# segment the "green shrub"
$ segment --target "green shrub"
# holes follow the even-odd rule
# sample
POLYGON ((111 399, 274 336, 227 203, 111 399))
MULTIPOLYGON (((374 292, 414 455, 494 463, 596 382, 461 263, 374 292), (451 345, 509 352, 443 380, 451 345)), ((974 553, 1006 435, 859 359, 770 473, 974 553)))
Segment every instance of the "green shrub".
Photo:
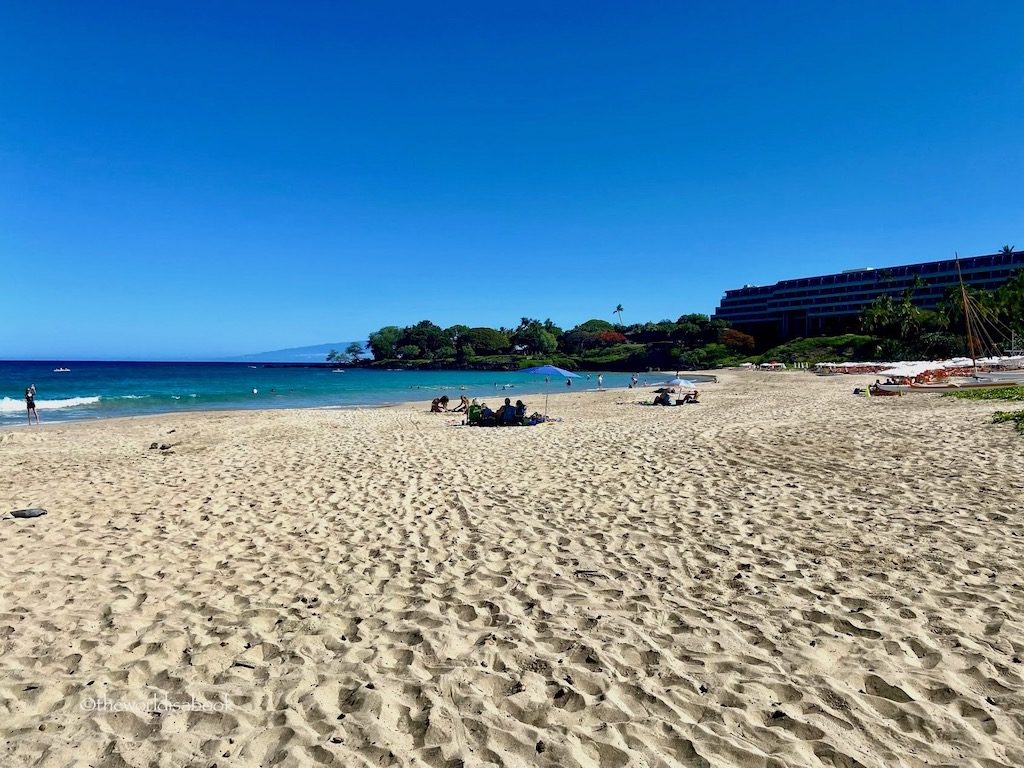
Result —
POLYGON ((1024 434, 1024 410, 1013 412, 1005 412, 1001 411, 997 412, 993 415, 993 423, 997 423, 1014 422, 1016 429, 1019 433, 1024 434))
POLYGON ((793 363, 842 362, 853 360, 867 360, 875 357, 877 349, 875 340, 870 336, 855 334, 847 334, 839 336, 827 337, 799 338, 771 349, 756 358, 751 358, 752 362, 760 363, 773 362, 793 363))
POLYGON ((1012 386, 987 389, 968 389, 949 392, 946 396, 953 397, 958 399, 990 401, 1024 401, 1024 386, 1012 386))

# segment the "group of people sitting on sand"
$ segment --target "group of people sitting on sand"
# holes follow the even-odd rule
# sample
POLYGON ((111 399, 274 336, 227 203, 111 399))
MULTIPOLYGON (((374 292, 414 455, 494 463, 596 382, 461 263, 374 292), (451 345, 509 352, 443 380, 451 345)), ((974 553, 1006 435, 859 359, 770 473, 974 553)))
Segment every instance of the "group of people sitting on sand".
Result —
POLYGON ((467 411, 467 418, 466 423, 473 426, 519 426, 527 424, 527 407, 522 400, 517 400, 513 406, 510 398, 505 398, 504 403, 495 411, 488 407, 486 403, 477 404, 474 399, 467 411))
POLYGON ((686 393, 679 399, 675 399, 670 391, 666 389, 657 395, 652 404, 660 406, 670 406, 690 404, 699 404, 699 392, 696 390, 686 393))
POLYGON ((474 426, 511 426, 537 424, 546 419, 538 413, 527 416, 527 406, 522 400, 518 400, 513 404, 509 398, 505 398, 504 403, 494 411, 484 403, 478 404, 475 398, 472 402, 465 396, 461 396, 459 404, 449 410, 450 400, 446 395, 432 400, 430 409, 432 413, 438 413, 449 412, 466 414, 466 424, 474 426))

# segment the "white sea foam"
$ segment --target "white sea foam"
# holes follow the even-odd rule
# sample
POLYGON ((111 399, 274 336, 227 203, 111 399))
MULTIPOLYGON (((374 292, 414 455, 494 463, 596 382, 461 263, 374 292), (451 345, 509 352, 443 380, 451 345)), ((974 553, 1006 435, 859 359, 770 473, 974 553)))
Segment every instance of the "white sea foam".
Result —
MULTIPOLYGON (((55 400, 37 400, 36 405, 39 410, 49 409, 48 410, 69 408, 95 404, 99 402, 101 398, 97 396, 91 397, 77 397, 55 400)), ((24 399, 14 399, 4 396, 0 401, 0 413, 23 412, 27 409, 24 399)))

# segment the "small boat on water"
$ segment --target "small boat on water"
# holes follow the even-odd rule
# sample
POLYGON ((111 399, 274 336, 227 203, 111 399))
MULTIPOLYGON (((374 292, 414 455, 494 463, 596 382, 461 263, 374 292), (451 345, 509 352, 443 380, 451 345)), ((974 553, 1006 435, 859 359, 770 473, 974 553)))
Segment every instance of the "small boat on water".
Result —
POLYGON ((61 367, 53 369, 53 372, 58 373, 68 373, 72 371, 68 368, 64 367, 61 367))
POLYGON ((345 373, 345 370, 343 369, 334 369, 330 372, 335 373, 345 373))

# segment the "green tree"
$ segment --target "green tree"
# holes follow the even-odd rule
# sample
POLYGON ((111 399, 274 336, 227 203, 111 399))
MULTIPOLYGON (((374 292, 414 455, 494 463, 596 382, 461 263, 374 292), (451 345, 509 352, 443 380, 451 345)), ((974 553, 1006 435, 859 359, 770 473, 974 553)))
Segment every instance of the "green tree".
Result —
POLYGON ((396 326, 386 326, 369 335, 368 345, 372 353, 375 360, 379 360, 394 359, 397 355, 397 351, 398 341, 404 330, 396 326))
POLYGON ((338 362, 341 356, 337 350, 333 349, 327 353, 326 358, 326 362, 338 362))
POLYGON ((442 348, 451 346, 451 341, 445 331, 435 324, 428 320, 424 320, 412 326, 404 328, 397 342, 398 347, 414 345, 420 348, 422 358, 431 359, 437 356, 442 348))
POLYGON ((444 330, 445 335, 448 337, 454 347, 458 346, 462 343, 464 335, 471 330, 467 325, 456 324, 444 330))
MULTIPOLYGON (((350 361, 354 363, 358 361, 364 352, 364 346, 362 343, 354 341, 349 343, 346 348, 345 353, 350 361)), ((336 354, 335 360, 342 358, 341 356, 336 354)))
POLYGON ((549 354, 557 350, 557 341, 560 330, 549 321, 545 323, 532 319, 523 317, 520 325, 514 332, 511 339, 513 346, 517 349, 530 354, 549 354))
POLYGON ((619 325, 622 325, 622 314, 624 309, 621 303, 616 305, 616 307, 612 313, 617 315, 619 319, 619 325))
POLYGON ((473 352, 478 355, 495 355, 507 352, 511 345, 510 338, 506 333, 485 327, 469 328, 460 338, 460 344, 464 344, 472 348, 473 352))
POLYGON ((578 325, 572 330, 581 331, 588 333, 597 333, 614 330, 615 326, 611 323, 605 320, 597 319, 591 319, 578 325))
POLYGON ((416 345, 412 344, 408 344, 399 347, 395 350, 396 354, 399 359, 408 360, 418 359, 422 358, 423 354, 422 350, 416 345))

